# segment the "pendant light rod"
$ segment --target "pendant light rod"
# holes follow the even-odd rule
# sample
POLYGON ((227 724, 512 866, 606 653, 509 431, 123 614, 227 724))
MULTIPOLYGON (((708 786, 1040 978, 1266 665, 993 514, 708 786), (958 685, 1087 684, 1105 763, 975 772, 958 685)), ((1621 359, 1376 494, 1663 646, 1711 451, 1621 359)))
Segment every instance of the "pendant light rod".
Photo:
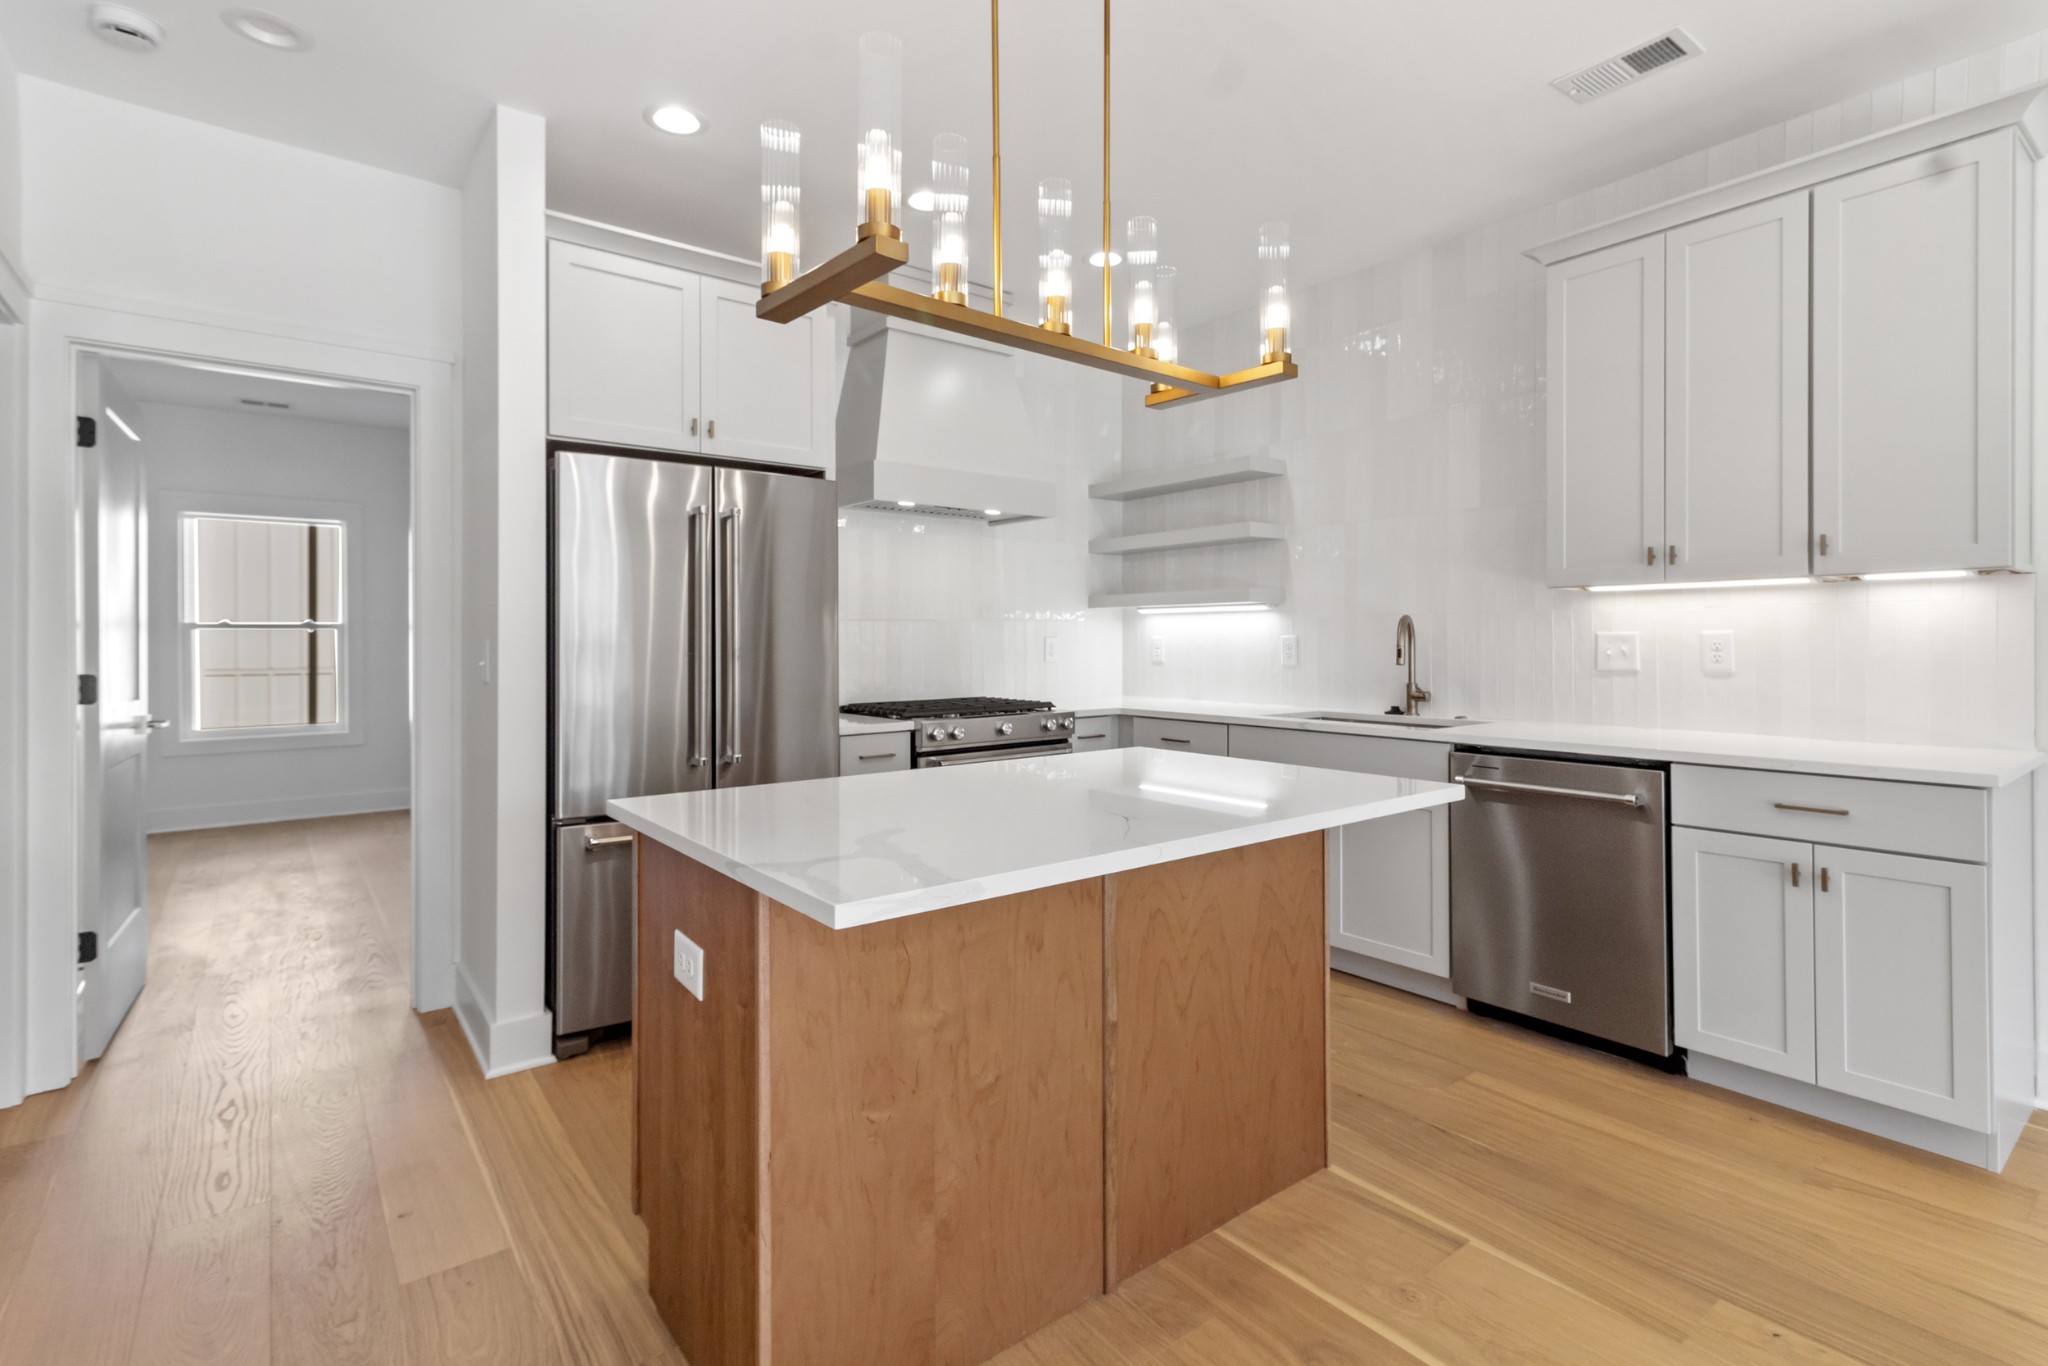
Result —
POLYGON ((1002 184, 1002 164, 1000 146, 1000 33, 999 0, 991 0, 991 104, 993 165, 992 169, 993 189, 992 212, 994 274, 993 295, 993 315, 999 318, 1003 316, 1002 184))
POLYGON ((1102 162, 1103 184, 1102 207, 1102 344, 1112 345, 1113 325, 1111 258, 1111 33, 1111 0, 1103 0, 1103 149, 1102 162))

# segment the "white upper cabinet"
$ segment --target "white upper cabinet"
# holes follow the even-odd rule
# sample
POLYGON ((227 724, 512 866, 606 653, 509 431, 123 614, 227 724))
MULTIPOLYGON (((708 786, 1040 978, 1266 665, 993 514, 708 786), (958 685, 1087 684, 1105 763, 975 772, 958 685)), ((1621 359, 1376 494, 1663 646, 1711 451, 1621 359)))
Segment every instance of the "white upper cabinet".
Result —
POLYGON ((1808 283, 1809 195, 1801 191, 1686 225, 1665 235, 1665 579, 1672 582, 1796 576, 1808 573, 1808 283))
POLYGON ((569 242, 550 242, 549 429, 557 437, 831 470, 837 389, 832 312, 825 309, 790 324, 765 323, 753 315, 759 289, 569 242))
POLYGON ((699 277, 685 271, 557 240, 549 244, 549 429, 555 435, 608 443, 671 450, 696 449, 696 438, 690 427, 698 412, 699 277))
POLYGON ((1548 275, 1548 581, 1554 586, 1662 582, 1665 511, 1664 464, 1665 295, 1663 239, 1655 236, 1596 252, 1553 266, 1548 275))
POLYGON ((2028 310, 2018 304, 2031 273, 2031 165, 2012 132, 1997 132, 1819 185, 1814 194, 1814 571, 1823 574, 2004 567, 2028 563, 2025 425, 2029 421, 2028 310))
POLYGON ((756 318, 759 287, 705 278, 701 292, 701 403, 706 429, 701 449, 714 456, 774 463, 829 467, 834 444, 836 384, 832 310, 820 310, 783 325, 756 318))

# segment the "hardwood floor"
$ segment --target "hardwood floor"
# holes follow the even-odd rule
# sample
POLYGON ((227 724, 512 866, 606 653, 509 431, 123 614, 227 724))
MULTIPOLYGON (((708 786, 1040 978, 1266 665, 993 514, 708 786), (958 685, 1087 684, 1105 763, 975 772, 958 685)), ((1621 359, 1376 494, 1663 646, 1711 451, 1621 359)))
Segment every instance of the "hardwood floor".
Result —
MULTIPOLYGON (((644 1292, 645 1233, 629 1209, 629 1057, 617 1044, 564 1064, 485 1083, 450 1015, 416 1016, 407 1006, 406 822, 402 816, 370 816, 153 838, 151 984, 105 1058, 70 1087, 0 1113, 0 1366, 153 1363, 599 1364, 680 1362, 644 1292)), ((2048 1362, 2048 1129, 2036 1121, 2004 1177, 1983 1173, 1338 976, 1332 989, 1332 1166, 1004 1353, 1003 1366, 1592 1363, 2010 1364, 2048 1362)))

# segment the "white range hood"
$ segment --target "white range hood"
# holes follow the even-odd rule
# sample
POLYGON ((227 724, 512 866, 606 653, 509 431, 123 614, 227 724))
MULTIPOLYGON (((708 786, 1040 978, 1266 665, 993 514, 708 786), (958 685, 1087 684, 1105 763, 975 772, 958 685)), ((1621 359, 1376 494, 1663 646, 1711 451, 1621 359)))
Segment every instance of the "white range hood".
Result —
POLYGON ((1013 352, 999 346, 857 311, 852 322, 848 362, 837 414, 837 478, 842 506, 981 520, 992 524, 1052 516, 1056 505, 1055 483, 1023 473, 1037 467, 1013 352))

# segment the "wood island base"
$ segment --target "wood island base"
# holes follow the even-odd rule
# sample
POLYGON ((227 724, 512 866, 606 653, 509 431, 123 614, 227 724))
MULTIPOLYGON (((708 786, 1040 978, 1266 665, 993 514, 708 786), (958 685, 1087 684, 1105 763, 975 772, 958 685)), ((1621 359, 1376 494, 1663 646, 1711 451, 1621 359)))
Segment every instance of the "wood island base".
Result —
POLYGON ((972 1366, 1327 1164, 1327 997, 1321 832, 835 931, 651 839, 639 839, 639 964, 635 1032, 635 1197, 650 1234, 649 1276, 652 1299, 692 1366, 972 1366), (704 948, 704 998, 699 1001, 672 974, 677 930, 704 948))

